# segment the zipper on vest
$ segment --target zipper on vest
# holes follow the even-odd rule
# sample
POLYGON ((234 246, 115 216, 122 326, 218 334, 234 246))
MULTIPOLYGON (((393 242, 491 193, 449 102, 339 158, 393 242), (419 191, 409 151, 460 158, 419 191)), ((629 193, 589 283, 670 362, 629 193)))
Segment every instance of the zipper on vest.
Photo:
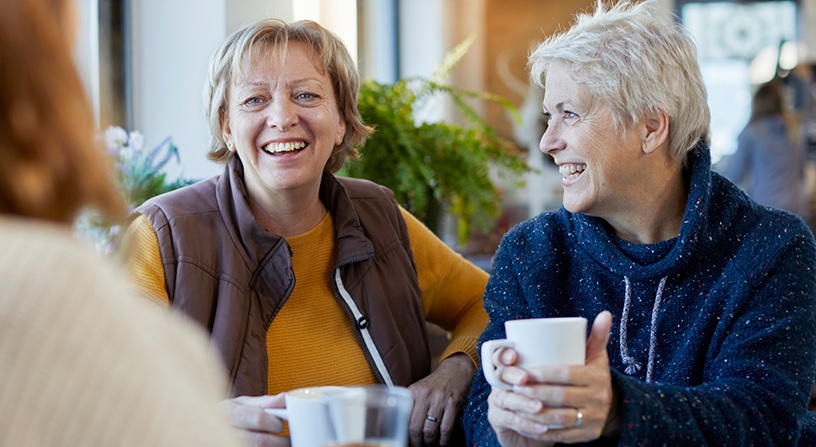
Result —
MULTIPOLYGON (((379 383, 394 386, 393 382, 381 356, 374 343, 367 328, 369 323, 365 316, 362 315, 353 299, 343 285, 340 275, 340 271, 339 266, 334 269, 333 289, 336 298, 347 315, 354 325, 355 333, 358 343, 362 349, 371 369, 379 383)), ((350 261, 343 264, 344 265, 358 261, 350 261)), ((367 258, 361 258, 359 261, 361 261, 367 258)))

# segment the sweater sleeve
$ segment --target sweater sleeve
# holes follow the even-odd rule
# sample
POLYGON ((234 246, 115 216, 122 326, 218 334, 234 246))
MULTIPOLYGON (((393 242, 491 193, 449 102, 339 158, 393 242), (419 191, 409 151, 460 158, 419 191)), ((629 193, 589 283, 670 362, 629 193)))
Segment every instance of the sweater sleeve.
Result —
POLYGON ((208 346, 206 333, 185 319, 159 309, 150 301, 130 293, 119 269, 90 252, 71 237, 67 229, 56 233, 47 226, 25 222, 18 231, 3 227, 0 238, 3 287, 0 291, 0 341, 0 445, 20 447, 48 446, 55 447, 81 446, 154 447, 198 446, 235 447, 241 445, 217 403, 227 397, 227 377, 214 352, 208 346))
POLYGON ((127 230, 124 239, 122 252, 128 280, 137 292, 161 304, 165 307, 169 307, 169 297, 166 289, 164 272, 157 234, 148 219, 143 215, 139 215, 132 223, 127 230))
POLYGON ((444 359, 455 353, 461 352, 467 354, 478 365, 477 341, 487 322, 487 315, 483 309, 482 298, 488 276, 486 272, 475 266, 445 244, 417 219, 401 207, 402 214, 406 222, 416 265, 422 299, 423 310, 427 320, 451 332, 451 341, 439 359, 444 359))

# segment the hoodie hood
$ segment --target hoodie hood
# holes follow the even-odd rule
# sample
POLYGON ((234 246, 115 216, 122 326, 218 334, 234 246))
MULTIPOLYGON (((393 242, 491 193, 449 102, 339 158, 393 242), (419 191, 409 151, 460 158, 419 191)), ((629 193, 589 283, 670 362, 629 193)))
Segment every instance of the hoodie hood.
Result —
POLYGON ((638 262, 625 255, 614 241, 616 237, 608 232, 602 219, 582 214, 572 214, 572 223, 579 246, 592 258, 615 273, 633 280, 643 280, 658 277, 665 277, 680 272, 707 250, 712 248, 726 230, 731 218, 726 218, 725 214, 733 214, 736 209, 727 202, 719 203, 717 198, 710 195, 713 181, 723 181, 717 173, 712 173, 710 151, 706 143, 701 140, 689 153, 688 162, 684 171, 684 178, 689 186, 689 194, 679 237, 672 240, 659 243, 673 242, 673 246, 666 255, 647 263, 638 262), (712 201, 717 201, 717 217, 712 214, 712 201))

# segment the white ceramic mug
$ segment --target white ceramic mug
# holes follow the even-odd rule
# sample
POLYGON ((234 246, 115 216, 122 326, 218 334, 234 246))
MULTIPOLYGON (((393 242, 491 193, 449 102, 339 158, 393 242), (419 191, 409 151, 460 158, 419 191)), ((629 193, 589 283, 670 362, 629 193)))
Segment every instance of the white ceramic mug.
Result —
POLYGON ((566 318, 544 318, 509 320, 505 322, 506 339, 501 339, 485 341, 481 348, 481 359, 484 376, 489 384, 494 387, 508 390, 513 388, 501 380, 495 373, 496 369, 492 361, 492 356, 497 349, 505 347, 514 349, 518 355, 517 367, 526 368, 543 365, 583 365, 585 361, 586 334, 587 320, 581 317, 568 317, 566 318))
POLYGON ((334 438, 325 400, 330 395, 347 391, 347 387, 331 386, 322 386, 297 389, 287 392, 285 396, 286 409, 264 409, 269 413, 288 421, 291 443, 291 447, 321 447, 332 444, 334 438))

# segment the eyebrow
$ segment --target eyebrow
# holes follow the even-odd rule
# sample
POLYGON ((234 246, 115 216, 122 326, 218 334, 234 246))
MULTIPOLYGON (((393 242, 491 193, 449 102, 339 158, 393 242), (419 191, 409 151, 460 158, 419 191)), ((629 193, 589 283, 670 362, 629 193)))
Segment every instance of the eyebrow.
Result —
MULTIPOLYGON (((561 101, 555 105, 555 109, 560 112, 564 110, 564 106, 567 101, 561 101)), ((542 108, 546 111, 548 111, 547 107, 542 103, 542 108)))
MULTIPOLYGON (((291 82, 291 85, 295 86, 299 86, 305 84, 324 84, 320 78, 316 77, 303 77, 305 78, 296 79, 291 82)), ((238 87, 248 88, 265 87, 269 86, 269 82, 265 81, 245 81, 241 83, 235 84, 238 87)))

